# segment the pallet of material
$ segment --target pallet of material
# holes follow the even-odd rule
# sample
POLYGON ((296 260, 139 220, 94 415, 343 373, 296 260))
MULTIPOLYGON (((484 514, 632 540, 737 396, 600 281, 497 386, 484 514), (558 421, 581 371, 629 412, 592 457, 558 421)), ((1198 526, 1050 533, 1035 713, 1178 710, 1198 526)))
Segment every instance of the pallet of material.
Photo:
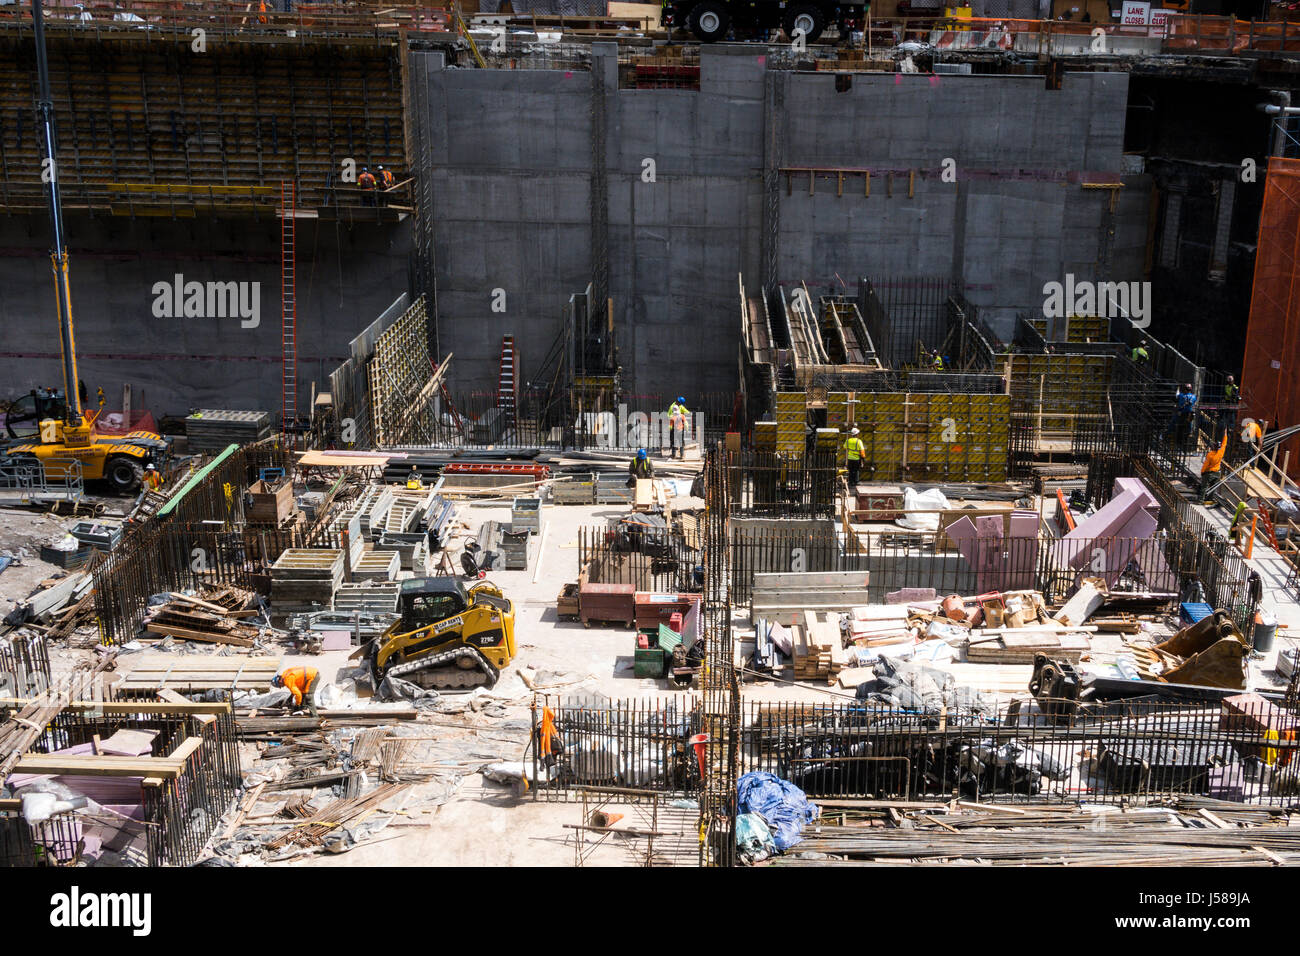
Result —
POLYGON ((277 485, 261 480, 254 482, 249 488, 246 494, 245 516, 248 522, 278 526, 287 518, 294 509, 293 483, 287 479, 282 479, 277 485))
POLYGON ((1091 650, 1091 641, 1086 633, 1063 631, 1059 633, 1027 628, 1025 634, 1003 633, 994 640, 986 640, 982 643, 974 643, 980 640, 980 629, 972 630, 972 642, 967 651, 967 659, 973 663, 1033 663, 1036 654, 1044 654, 1059 660, 1078 662, 1081 655, 1091 650))
POLYGON ((569 476, 561 476, 551 480, 551 499, 554 504, 561 504, 584 505, 596 503, 595 481, 591 472, 569 476))
POLYGON ((233 689, 269 691, 271 678, 279 672, 281 659, 277 657, 263 657, 188 655, 161 653, 140 653, 118 657, 117 669, 122 678, 113 686, 117 692, 155 692, 159 690, 190 691, 233 689))
POLYGON ((850 660, 843 645, 837 615, 813 611, 803 611, 802 625, 795 630, 793 636, 794 680, 834 683, 850 660))
POLYGON ((395 581, 382 581, 384 582, 342 583, 334 595, 333 606, 334 611, 349 612, 359 611, 378 613, 394 613, 397 608, 400 583, 395 581))
POLYGON ((203 409, 190 414, 184 421, 189 450, 193 452, 209 452, 222 450, 231 444, 249 444, 269 437, 271 430, 271 417, 268 411, 217 410, 203 409))
POLYGON ((343 551, 339 549, 287 549, 270 568, 272 602, 278 612, 309 607, 315 603, 328 608, 343 576, 343 551))
POLYGON ((154 610, 145 618, 145 632, 161 637, 170 636, 174 638, 247 647, 252 647, 259 632, 255 626, 245 624, 221 614, 173 601, 154 610))
POLYGON ((787 625, 800 622, 800 616, 804 610, 838 612, 869 604, 868 571, 862 570, 841 572, 771 573, 755 573, 751 600, 751 614, 753 618, 762 617, 787 625))
POLYGON ((365 551, 354 564, 352 570, 352 579, 355 584, 370 581, 391 581, 395 579, 401 563, 399 552, 391 550, 365 551))

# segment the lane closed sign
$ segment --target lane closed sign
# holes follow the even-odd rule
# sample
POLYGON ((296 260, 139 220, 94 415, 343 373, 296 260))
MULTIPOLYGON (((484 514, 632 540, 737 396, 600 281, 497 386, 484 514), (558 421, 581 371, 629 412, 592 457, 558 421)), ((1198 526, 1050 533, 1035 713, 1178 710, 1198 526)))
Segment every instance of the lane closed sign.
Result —
POLYGON ((1125 0, 1122 9, 1121 21, 1123 25, 1147 25, 1150 21, 1150 3, 1145 0, 1125 0))

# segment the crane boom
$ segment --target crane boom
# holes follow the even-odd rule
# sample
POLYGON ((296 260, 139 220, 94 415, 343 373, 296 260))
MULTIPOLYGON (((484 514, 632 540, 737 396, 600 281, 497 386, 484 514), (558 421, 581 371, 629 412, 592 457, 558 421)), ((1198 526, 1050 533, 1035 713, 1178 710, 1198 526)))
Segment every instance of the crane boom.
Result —
POLYGON ((62 219, 56 156, 56 136, 52 94, 50 85, 41 0, 32 0, 38 77, 38 111, 42 131, 45 156, 42 169, 53 236, 51 259, 54 276, 57 314, 59 325, 66 414, 65 421, 72 425, 82 424, 82 413, 75 350, 68 271, 68 257, 62 219))

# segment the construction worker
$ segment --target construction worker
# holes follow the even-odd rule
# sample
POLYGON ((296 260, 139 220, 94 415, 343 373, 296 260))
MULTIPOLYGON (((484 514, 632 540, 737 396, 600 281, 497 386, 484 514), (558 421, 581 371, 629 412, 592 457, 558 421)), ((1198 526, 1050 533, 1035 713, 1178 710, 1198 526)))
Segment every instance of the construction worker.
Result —
POLYGON ((424 486, 422 480, 418 467, 413 465, 406 481, 406 489, 416 491, 423 490, 424 486))
POLYGON ((865 456, 865 447, 859 436, 860 432, 858 428, 852 427, 844 445, 845 454, 848 473, 848 484, 851 490, 856 487, 859 477, 862 461, 865 456))
POLYGON ((1228 375, 1224 386, 1223 399, 1223 406, 1220 411, 1220 424, 1225 430, 1232 429, 1240 399, 1240 390, 1235 381, 1234 376, 1228 375))
POLYGON ((1142 365, 1149 363, 1150 359, 1149 353, 1145 346, 1145 342, 1140 341, 1131 351, 1131 359, 1135 364, 1142 365))
POLYGON ((679 397, 669 408, 670 431, 670 447, 675 457, 680 451, 680 457, 684 458, 684 442, 686 425, 690 413, 686 406, 684 397, 679 397))
POLYGON ((273 678, 271 682, 272 686, 278 688, 283 687, 290 690, 294 703, 294 708, 298 710, 306 709, 311 716, 318 716, 314 697, 319 681, 319 670, 306 665, 299 665, 287 669, 273 678))
POLYGON ((1165 432, 1166 438, 1173 434, 1176 440, 1180 444, 1191 436, 1195 423, 1195 413, 1197 397, 1190 383, 1185 383, 1180 389, 1176 396, 1174 411, 1165 432))
POLYGON ((1263 430, 1261 425, 1255 420, 1251 418, 1243 419, 1241 435, 1242 441, 1252 445, 1258 450, 1262 445, 1263 430))
POLYGON ((394 184, 395 178, 391 170, 386 169, 383 165, 378 165, 378 187, 380 194, 381 204, 387 205, 387 198, 386 193, 394 184))
POLYGON ((375 206, 376 177, 368 171, 368 167, 363 166, 362 171, 357 179, 358 185, 362 192, 362 204, 365 206, 375 206))
POLYGON ((938 350, 933 350, 931 354, 931 361, 930 363, 933 370, 938 371, 944 371, 944 361, 938 350))
POLYGON ((1210 486, 1218 481, 1219 474, 1228 441, 1228 433, 1225 428, 1221 443, 1217 449, 1208 449, 1201 467, 1199 495, 1202 501, 1209 505, 1213 503, 1207 497, 1210 486))
POLYGON ((144 480, 145 484, 150 490, 157 491, 162 487, 163 483, 162 477, 153 463, 149 462, 145 468, 144 480))
POLYGON ((1244 524, 1243 519, 1248 507, 1245 502, 1238 502, 1229 528, 1228 535, 1233 544, 1240 547, 1241 543, 1241 539, 1244 529, 1244 524))
POLYGON ((629 478, 627 482, 627 487, 633 487, 638 479, 651 479, 654 473, 653 465, 648 456, 647 450, 640 448, 629 464, 629 478))

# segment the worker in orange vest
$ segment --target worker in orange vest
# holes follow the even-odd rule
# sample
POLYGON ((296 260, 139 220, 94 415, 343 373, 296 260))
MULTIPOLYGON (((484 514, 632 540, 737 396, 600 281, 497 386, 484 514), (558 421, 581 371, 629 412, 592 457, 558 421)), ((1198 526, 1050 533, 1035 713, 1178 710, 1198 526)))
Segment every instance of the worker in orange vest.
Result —
POLYGON ((1241 435, 1243 442, 1254 445, 1257 450, 1261 447, 1263 432, 1261 425, 1255 420, 1251 418, 1248 418, 1243 421, 1241 435))
POLYGON ((368 171, 368 167, 363 166, 362 171, 358 177, 358 185, 362 192, 362 204, 365 206, 375 206, 376 177, 368 171))
POLYGON ((293 697, 295 709, 305 709, 313 716, 318 715, 314 699, 314 695, 319 682, 320 673, 317 669, 304 665, 298 665, 287 669, 273 678, 271 682, 273 687, 284 687, 290 690, 293 697))
POLYGON ((1228 441, 1228 433, 1226 428, 1219 448, 1208 450, 1205 457, 1201 468, 1200 485, 1199 493, 1202 500, 1209 504, 1207 493, 1212 483, 1217 482, 1228 441))
POLYGON ((155 465, 152 463, 146 464, 144 479, 146 484, 150 490, 158 491, 163 485, 163 480, 155 465))
POLYGON ((380 191, 381 205, 387 205, 387 199, 386 192, 394 185, 395 179, 393 173, 382 165, 378 166, 378 187, 380 191))

